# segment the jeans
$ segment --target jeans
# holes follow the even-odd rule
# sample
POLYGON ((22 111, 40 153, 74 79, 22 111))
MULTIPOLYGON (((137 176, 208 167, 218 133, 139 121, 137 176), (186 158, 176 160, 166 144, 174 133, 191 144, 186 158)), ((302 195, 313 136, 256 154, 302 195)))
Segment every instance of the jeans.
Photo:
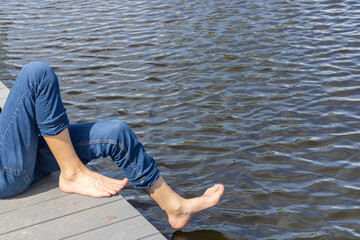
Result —
POLYGON ((10 197, 20 193, 27 189, 32 183, 37 181, 47 174, 60 170, 57 162, 42 136, 55 136, 68 127, 73 147, 81 161, 85 164, 94 159, 101 157, 111 157, 136 189, 145 189, 151 186, 159 177, 160 173, 153 158, 147 154, 142 145, 127 124, 120 120, 107 120, 99 122, 78 124, 70 124, 60 96, 58 79, 50 67, 44 63, 34 62, 25 66, 19 74, 13 86, 0 116, 0 197, 10 197))

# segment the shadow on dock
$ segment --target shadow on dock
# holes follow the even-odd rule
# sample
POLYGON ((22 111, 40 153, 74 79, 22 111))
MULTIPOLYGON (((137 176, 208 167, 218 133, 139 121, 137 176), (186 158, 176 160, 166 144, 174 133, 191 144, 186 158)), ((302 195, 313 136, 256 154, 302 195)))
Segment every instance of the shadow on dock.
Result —
POLYGON ((60 171, 46 176, 37 182, 33 184, 26 190, 22 193, 11 198, 8 198, 11 200, 25 198, 43 193, 48 192, 54 189, 58 188, 59 184, 58 183, 60 171))

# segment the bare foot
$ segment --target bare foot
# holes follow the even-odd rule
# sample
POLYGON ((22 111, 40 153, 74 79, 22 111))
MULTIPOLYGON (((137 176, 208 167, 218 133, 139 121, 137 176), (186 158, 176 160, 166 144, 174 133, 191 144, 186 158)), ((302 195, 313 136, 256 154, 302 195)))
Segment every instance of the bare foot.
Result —
POLYGON ((212 187, 207 189, 205 193, 200 197, 189 199, 183 199, 183 201, 175 211, 167 212, 168 218, 170 224, 173 228, 178 229, 184 227, 190 219, 193 214, 197 212, 201 211, 214 206, 218 203, 224 191, 224 186, 220 184, 217 184, 212 187))
POLYGON ((59 187, 63 192, 74 193, 98 198, 99 197, 109 197, 116 194, 128 183, 128 179, 119 180, 107 177, 97 173, 90 170, 84 166, 82 171, 70 174, 63 173, 61 172, 59 179, 59 187))

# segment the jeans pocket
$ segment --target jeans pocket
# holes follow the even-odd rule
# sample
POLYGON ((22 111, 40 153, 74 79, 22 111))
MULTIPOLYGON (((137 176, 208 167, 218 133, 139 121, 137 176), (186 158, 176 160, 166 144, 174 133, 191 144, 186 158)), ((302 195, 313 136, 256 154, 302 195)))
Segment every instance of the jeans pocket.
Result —
POLYGON ((28 175, 25 170, 19 170, 11 168, 5 167, 0 173, 0 197, 4 198, 7 197, 11 197, 24 191, 29 184, 30 180, 29 176, 28 175))

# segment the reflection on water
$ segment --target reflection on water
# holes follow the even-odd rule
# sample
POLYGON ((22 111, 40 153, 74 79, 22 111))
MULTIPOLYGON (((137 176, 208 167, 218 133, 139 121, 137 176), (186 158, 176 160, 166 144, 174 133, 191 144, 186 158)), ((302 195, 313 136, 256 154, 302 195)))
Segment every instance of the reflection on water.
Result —
MULTIPOLYGON (((143 143, 150 154, 155 157, 164 176, 176 191, 188 197, 201 195, 206 187, 218 182, 224 183, 226 189, 220 204, 195 216, 182 232, 176 232, 166 224, 166 215, 144 194, 127 187, 122 193, 140 212, 168 238, 181 234, 189 238, 198 234, 205 236, 210 231, 220 239, 267 239, 326 238, 349 239, 360 238, 359 221, 360 214, 359 153, 360 86, 359 82, 360 36, 358 29, 360 2, 348 0, 296 1, 279 1, 226 0, 192 1, 177 0, 161 1, 94 1, 90 0, 56 1, 5 0, 1 3, 0 26, 0 78, 10 87, 18 70, 26 63, 33 60, 44 61, 51 65, 59 76, 63 99, 73 123, 119 118, 129 123, 143 143)), ((103 159, 93 162, 93 167, 109 175, 118 176, 111 163, 103 159)))
POLYGON ((172 240, 227 240, 227 238, 226 238, 219 232, 211 230, 195 230, 197 231, 190 232, 186 232, 178 231, 174 232, 173 237, 172 235, 172 240))

